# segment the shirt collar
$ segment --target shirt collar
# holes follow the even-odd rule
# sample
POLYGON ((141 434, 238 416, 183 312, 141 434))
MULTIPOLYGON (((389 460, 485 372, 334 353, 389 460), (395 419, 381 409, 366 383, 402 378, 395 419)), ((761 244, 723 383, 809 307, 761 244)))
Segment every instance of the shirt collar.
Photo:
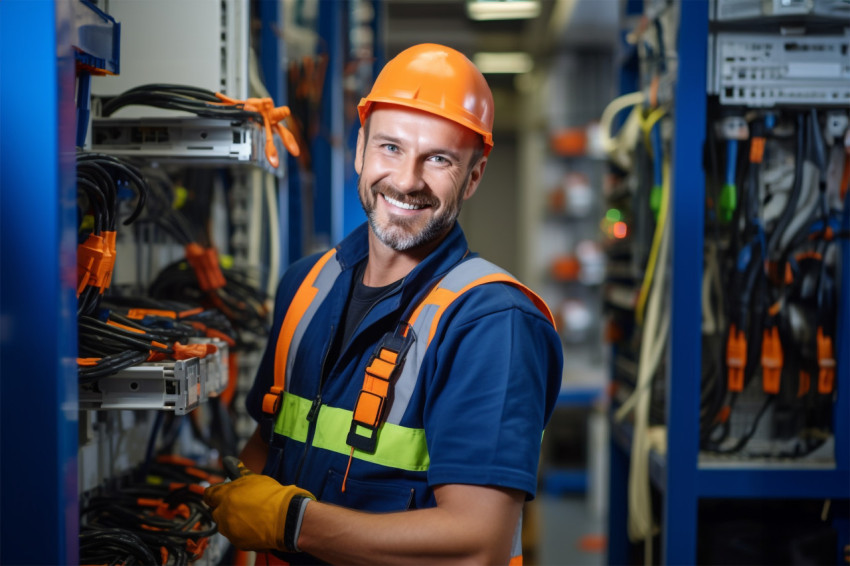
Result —
MULTIPOLYGON (((440 277, 469 254, 468 244, 460 224, 456 223, 437 248, 413 269, 405 278, 404 287, 415 291, 435 278, 440 277)), ((368 223, 364 222, 356 228, 337 245, 337 256, 343 270, 351 269, 368 256, 368 223)))

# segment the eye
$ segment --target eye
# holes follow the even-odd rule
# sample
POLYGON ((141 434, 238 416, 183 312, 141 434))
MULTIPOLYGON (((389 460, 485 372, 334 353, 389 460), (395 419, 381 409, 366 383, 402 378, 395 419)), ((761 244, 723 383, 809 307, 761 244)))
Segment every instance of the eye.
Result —
POLYGON ((429 158, 429 160, 437 164, 442 165, 450 165, 451 161, 446 157, 442 155, 434 155, 429 158))
POLYGON ((391 143, 387 143, 382 146, 386 151, 387 151, 391 153, 395 153, 399 151, 399 149, 397 145, 391 143))

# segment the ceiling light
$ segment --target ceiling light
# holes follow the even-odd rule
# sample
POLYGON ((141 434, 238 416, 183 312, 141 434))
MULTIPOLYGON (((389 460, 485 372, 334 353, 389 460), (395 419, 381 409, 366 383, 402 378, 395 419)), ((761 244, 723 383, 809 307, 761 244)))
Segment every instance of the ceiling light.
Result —
POLYGON ((522 19, 536 18, 540 12, 540 4, 539 0, 467 0, 467 13, 470 18, 474 20, 499 20, 522 19))
POLYGON ((473 61, 483 74, 517 74, 526 73, 532 70, 533 66, 533 61, 530 55, 524 52, 481 52, 473 55, 473 61))

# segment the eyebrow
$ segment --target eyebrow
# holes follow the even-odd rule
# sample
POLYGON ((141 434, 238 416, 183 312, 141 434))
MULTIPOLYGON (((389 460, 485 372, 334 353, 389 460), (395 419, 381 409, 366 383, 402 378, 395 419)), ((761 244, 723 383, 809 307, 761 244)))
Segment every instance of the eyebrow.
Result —
MULTIPOLYGON (((425 152, 430 155, 443 155, 454 161, 459 163, 461 160, 461 156, 456 151, 444 148, 438 148, 432 149, 425 152)), ((395 145, 402 146, 404 145, 402 139, 386 134, 375 133, 371 136, 373 141, 379 143, 391 143, 395 145)))

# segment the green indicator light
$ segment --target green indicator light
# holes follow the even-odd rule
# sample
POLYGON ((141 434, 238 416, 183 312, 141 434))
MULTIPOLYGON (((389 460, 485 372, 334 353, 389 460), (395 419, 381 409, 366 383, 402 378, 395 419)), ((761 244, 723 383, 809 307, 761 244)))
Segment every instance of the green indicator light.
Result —
POLYGON ((622 215, 619 209, 611 208, 606 213, 606 220, 612 222, 616 222, 622 220, 622 215))

